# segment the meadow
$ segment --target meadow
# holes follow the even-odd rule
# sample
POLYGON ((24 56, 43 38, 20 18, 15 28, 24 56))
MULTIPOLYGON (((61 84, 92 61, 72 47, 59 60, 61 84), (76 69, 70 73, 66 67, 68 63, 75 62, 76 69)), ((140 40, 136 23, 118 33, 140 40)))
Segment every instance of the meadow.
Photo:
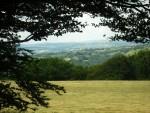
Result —
POLYGON ((52 99, 48 101, 50 102, 49 108, 45 108, 39 107, 39 110, 36 111, 36 113, 150 113, 150 81, 59 81, 55 82, 52 82, 56 84, 63 85, 66 89, 67 91, 68 92, 60 96, 56 94, 53 92, 47 91, 45 95, 49 96, 52 99))

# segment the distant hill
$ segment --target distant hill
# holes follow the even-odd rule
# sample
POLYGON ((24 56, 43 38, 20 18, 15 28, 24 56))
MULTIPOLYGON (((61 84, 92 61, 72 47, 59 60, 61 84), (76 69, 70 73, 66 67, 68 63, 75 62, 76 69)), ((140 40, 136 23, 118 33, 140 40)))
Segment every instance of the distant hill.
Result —
POLYGON ((133 43, 129 43, 121 41, 98 41, 100 42, 94 41, 91 42, 87 41, 89 42, 73 43, 48 43, 47 41, 47 43, 29 44, 22 44, 21 46, 27 49, 29 49, 35 51, 33 52, 37 54, 44 53, 50 53, 65 52, 73 51, 78 50, 88 49, 101 48, 110 48, 115 47, 128 46, 132 46, 136 45, 133 43))
POLYGON ((34 54, 34 57, 39 58, 58 57, 75 64, 85 66, 89 66, 97 64, 101 64, 103 63, 117 54, 123 54, 130 55, 134 53, 136 51, 150 46, 149 44, 141 44, 129 43, 121 41, 106 41, 98 42, 92 41, 94 42, 76 43, 44 43, 36 44, 20 45, 23 47, 27 49, 33 50, 34 54))

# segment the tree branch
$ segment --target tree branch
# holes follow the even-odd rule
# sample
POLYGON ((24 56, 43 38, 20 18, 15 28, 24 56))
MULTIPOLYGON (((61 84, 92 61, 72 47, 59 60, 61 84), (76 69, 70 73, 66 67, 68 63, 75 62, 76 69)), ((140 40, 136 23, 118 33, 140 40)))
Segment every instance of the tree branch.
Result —
POLYGON ((4 43, 21 43, 26 42, 32 40, 32 36, 33 36, 31 33, 30 35, 25 38, 26 39, 18 40, 14 40, 8 41, 4 41, 4 43))
POLYGON ((113 2, 106 0, 106 3, 116 6, 119 6, 129 8, 133 8, 137 7, 138 8, 142 7, 142 8, 146 6, 150 6, 150 4, 132 4, 128 2, 119 3, 117 2, 113 2))

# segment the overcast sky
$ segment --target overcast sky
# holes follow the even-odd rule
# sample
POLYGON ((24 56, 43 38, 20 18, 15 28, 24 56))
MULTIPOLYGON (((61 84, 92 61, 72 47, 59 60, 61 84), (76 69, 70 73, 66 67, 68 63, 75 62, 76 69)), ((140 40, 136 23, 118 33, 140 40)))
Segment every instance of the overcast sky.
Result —
MULTIPOLYGON (((53 42, 51 43, 60 42, 79 42, 94 41, 105 41, 103 40, 107 41, 108 39, 107 37, 114 35, 114 33, 107 27, 102 27, 104 26, 97 28, 96 28, 91 25, 87 26, 86 28, 84 28, 82 33, 68 33, 58 37, 54 36, 49 36, 48 40, 47 41, 43 41, 45 40, 39 42, 31 41, 27 43, 33 43, 48 42, 53 42), (103 36, 106 35, 105 37, 103 36)), ((79 18, 80 21, 85 22, 86 22, 87 20, 88 24, 93 23, 97 23, 99 22, 99 18, 95 18, 95 19, 92 18, 86 14, 82 17, 84 18, 79 18)), ((26 33, 21 33, 22 36, 26 37, 26 36, 30 34, 26 33)))

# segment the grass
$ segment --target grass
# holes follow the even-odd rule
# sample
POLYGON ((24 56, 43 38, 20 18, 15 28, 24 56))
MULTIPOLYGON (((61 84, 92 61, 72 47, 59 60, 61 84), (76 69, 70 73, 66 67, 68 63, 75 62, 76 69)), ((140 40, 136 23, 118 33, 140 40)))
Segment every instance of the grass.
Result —
POLYGON ((39 110, 35 112, 38 113, 150 113, 150 81, 61 81, 57 82, 53 82, 60 85, 62 85, 66 88, 67 92, 68 93, 61 95, 63 96, 58 96, 57 94, 50 92, 46 92, 45 96, 46 95, 48 96, 52 99, 48 102, 50 103, 50 107, 48 108, 39 108, 39 110))

